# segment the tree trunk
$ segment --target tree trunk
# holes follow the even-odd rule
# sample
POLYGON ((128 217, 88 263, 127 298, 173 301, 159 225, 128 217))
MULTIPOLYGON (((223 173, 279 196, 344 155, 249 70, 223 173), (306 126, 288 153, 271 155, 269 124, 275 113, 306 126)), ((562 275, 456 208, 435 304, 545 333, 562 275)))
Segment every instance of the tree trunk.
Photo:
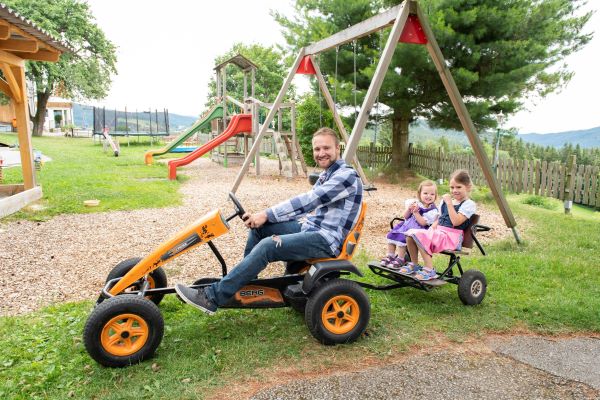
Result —
POLYGON ((32 136, 42 136, 43 132, 43 128, 47 106, 47 104, 51 94, 48 90, 47 92, 36 92, 37 101, 37 105, 36 114, 30 117, 33 121, 33 125, 32 136))
POLYGON ((399 172, 404 172, 408 170, 409 164, 408 143, 409 145, 409 123, 410 119, 408 116, 404 116, 395 113, 399 118, 394 117, 392 121, 392 154, 391 165, 394 171, 399 172))

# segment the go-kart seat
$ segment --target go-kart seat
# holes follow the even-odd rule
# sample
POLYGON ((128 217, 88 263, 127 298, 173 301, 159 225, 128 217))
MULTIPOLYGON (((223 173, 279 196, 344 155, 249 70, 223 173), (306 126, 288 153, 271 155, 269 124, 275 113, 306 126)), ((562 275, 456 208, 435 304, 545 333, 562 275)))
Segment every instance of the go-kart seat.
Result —
POLYGON ((482 246, 476 236, 477 231, 478 232, 488 231, 492 228, 478 224, 480 217, 478 214, 473 214, 469 219, 469 224, 464 228, 463 233, 463 238, 462 245, 460 250, 452 250, 442 251, 441 254, 452 255, 466 255, 470 253, 475 243, 483 255, 485 255, 485 252, 482 246))
POLYGON ((339 255, 334 258, 312 259, 305 262, 291 262, 286 265, 286 274, 294 274, 306 272, 311 264, 314 264, 320 262, 340 260, 351 260, 357 248, 363 226, 367 208, 367 204, 363 202, 356 222, 344 241, 339 255))

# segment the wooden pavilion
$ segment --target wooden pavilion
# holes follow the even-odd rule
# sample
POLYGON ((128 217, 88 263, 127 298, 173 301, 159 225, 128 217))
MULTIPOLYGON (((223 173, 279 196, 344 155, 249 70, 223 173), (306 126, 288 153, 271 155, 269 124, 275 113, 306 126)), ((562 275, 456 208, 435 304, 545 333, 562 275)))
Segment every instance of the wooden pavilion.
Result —
POLYGON ((27 85, 25 77, 25 60, 57 62, 63 52, 73 52, 69 47, 53 37, 48 33, 6 6, 0 3, 0 70, 2 74, 0 78, 0 90, 11 99, 15 111, 17 136, 20 152, 23 180, 23 184, 0 185, 0 218, 20 210, 24 206, 42 197, 42 189, 36 182, 33 157, 27 90, 27 85))

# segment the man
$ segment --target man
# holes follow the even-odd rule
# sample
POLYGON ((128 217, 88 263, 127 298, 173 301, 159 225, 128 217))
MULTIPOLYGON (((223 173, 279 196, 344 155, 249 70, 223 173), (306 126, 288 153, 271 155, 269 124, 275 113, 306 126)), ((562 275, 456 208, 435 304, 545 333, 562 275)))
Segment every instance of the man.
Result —
POLYGON ((340 158, 340 145, 336 133, 328 128, 322 128, 314 133, 312 141, 314 159, 318 166, 323 169, 318 181, 309 192, 299 195, 260 212, 244 215, 246 226, 251 229, 248 237, 243 260, 228 274, 220 281, 204 288, 195 289, 179 284, 175 286, 176 291, 185 302, 211 315, 215 313, 218 307, 226 304, 235 293, 259 274, 272 261, 300 261, 308 259, 329 258, 339 255, 344 240, 358 218, 363 196, 363 187, 357 173, 340 158), (312 211, 316 211, 301 223, 297 220, 312 211))

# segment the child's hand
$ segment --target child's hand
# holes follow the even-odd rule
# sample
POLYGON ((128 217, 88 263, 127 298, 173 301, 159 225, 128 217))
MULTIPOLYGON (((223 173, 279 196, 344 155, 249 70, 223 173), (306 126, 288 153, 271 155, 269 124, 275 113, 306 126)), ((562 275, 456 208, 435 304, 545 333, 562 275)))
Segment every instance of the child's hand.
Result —
POLYGON ((442 196, 443 201, 447 203, 447 204, 451 204, 452 200, 452 196, 448 193, 447 193, 442 196))

